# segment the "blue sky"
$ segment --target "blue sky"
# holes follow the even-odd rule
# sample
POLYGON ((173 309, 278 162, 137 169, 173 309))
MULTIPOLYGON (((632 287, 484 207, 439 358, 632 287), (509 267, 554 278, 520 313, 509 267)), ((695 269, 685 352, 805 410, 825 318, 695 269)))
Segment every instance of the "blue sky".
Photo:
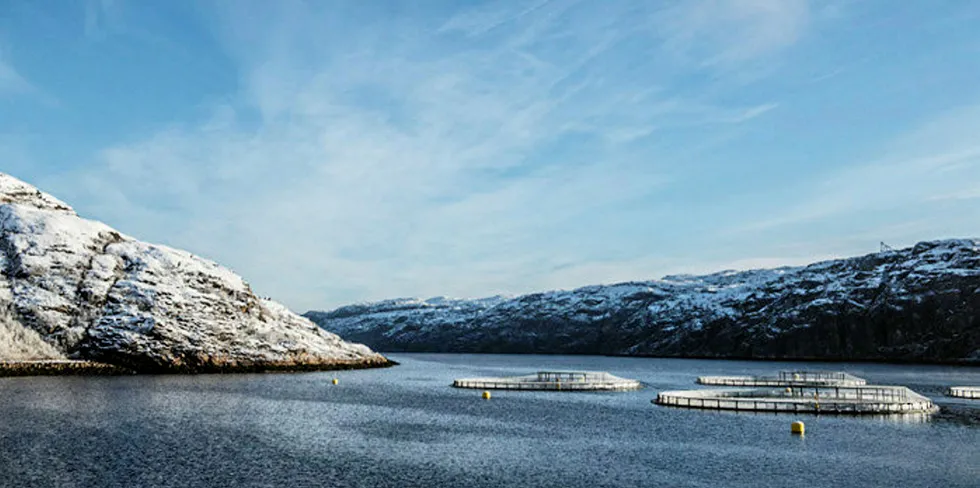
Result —
POLYGON ((972 1, 805 0, 398 2, 393 1, 46 2, 0 1, 0 169, 52 192, 86 215, 142 239, 184 248, 221 262, 245 276, 259 293, 272 296, 301 311, 398 296, 483 296, 660 277, 664 274, 791 264, 876 251, 879 240, 899 247, 922 240, 980 235, 980 4, 972 1))

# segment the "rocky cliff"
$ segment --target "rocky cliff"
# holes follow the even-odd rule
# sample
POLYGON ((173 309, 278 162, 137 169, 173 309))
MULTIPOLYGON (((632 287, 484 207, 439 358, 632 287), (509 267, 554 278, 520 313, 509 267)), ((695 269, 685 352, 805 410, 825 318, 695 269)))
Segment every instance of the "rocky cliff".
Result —
POLYGON ((13 177, 0 173, 0 359, 88 359, 145 372, 212 372, 376 366, 388 364, 386 359, 362 345, 346 342, 274 302, 258 298, 243 279, 215 263, 176 249, 144 243, 122 234, 101 223, 79 217, 70 206, 13 177))
POLYGON ((344 307, 330 312, 309 312, 305 315, 327 329, 384 351, 540 353, 634 355, 641 356, 956 362, 980 364, 980 240, 962 239, 918 243, 915 247, 798 267, 737 272, 730 271, 704 276, 670 276, 657 280, 534 294, 512 298, 496 297, 482 300, 402 299, 344 307))

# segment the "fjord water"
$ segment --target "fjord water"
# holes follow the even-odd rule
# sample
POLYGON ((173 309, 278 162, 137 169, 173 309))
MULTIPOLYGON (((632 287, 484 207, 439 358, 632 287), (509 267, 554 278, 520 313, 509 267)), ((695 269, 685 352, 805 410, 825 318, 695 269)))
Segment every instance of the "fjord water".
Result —
POLYGON ((443 486, 462 487, 539 486, 572 487, 641 486, 742 487, 980 487, 980 402, 942 397, 945 385, 980 384, 980 367, 750 362, 559 356, 395 354, 401 365, 390 369, 294 374, 105 377, 0 378, 0 486, 20 487, 159 486, 352 486, 375 487, 443 486), (660 407, 649 402, 659 390, 695 388, 695 376, 711 374, 760 374, 799 368, 847 371, 869 379, 869 383, 906 385, 934 399, 944 410, 928 419, 921 417, 890 418, 727 413, 660 407), (497 391, 491 400, 481 400, 479 391, 449 388, 454 377, 523 374, 542 369, 601 370, 645 382, 642 391, 610 393, 497 391), (790 423, 798 418, 806 422, 806 437, 791 436, 790 423))

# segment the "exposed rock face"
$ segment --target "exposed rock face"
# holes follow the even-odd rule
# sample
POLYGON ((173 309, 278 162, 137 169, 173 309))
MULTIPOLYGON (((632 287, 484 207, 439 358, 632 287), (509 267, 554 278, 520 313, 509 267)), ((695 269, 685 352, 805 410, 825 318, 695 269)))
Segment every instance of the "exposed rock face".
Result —
POLYGON ((55 357, 97 360, 141 371, 185 371, 192 372, 373 366, 387 364, 387 360, 363 345, 346 342, 274 302, 258 298, 240 277, 212 262, 175 249, 144 243, 121 234, 101 223, 80 218, 71 207, 25 183, 0 172, 0 307, 6 310, 6 319, 0 323, 0 359, 27 359, 55 357))
POLYGON ((4 308, 0 313, 0 359, 13 361, 34 360, 48 360, 65 359, 64 355, 54 347, 46 342, 36 331, 24 327, 16 321, 9 308, 4 308))
POLYGON ((307 316, 328 330, 386 351, 549 353, 574 353, 684 357, 708 357, 951 362, 980 363, 980 240, 964 239, 920 243, 911 248, 813 264, 805 267, 719 273, 705 276, 672 276, 656 281, 587 287, 571 291, 555 291, 507 299, 498 297, 476 301, 439 299, 427 301, 407 299, 344 307, 330 312, 307 312, 307 316))

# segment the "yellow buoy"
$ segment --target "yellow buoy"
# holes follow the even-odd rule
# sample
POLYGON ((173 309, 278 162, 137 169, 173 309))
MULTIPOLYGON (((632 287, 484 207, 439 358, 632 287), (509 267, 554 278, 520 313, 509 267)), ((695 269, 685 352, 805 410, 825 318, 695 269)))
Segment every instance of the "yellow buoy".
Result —
POLYGON ((484 391, 482 394, 482 398, 485 399, 489 400, 491 397, 491 393, 488 391, 484 391))
POLYGON ((337 385, 339 382, 340 381, 336 378, 335 377, 332 381, 332 384, 337 385))
POLYGON ((804 435, 805 431, 805 427, 804 423, 800 421, 797 421, 792 423, 791 427, 791 431, 793 434, 804 435))

